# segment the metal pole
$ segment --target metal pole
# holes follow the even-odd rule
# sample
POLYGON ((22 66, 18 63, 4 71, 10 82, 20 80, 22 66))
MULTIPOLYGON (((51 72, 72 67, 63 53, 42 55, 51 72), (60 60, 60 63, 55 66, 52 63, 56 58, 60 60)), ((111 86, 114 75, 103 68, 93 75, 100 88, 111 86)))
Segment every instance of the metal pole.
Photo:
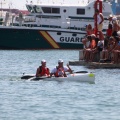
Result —
POLYGON ((1 4, 1 18, 2 16, 2 0, 0 4, 1 4))

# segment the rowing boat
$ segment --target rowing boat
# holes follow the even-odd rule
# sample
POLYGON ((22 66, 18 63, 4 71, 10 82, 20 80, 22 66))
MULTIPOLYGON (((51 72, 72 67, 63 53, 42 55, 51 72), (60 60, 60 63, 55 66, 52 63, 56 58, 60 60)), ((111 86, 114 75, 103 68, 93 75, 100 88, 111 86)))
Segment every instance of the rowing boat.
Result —
POLYGON ((67 77, 46 77, 48 76, 37 77, 33 74, 27 74, 22 76, 21 79, 24 79, 32 81, 42 80, 47 81, 70 81, 85 82, 90 82, 94 83, 95 81, 95 74, 91 72, 83 71, 78 71, 80 72, 75 72, 71 74, 67 74, 67 77))

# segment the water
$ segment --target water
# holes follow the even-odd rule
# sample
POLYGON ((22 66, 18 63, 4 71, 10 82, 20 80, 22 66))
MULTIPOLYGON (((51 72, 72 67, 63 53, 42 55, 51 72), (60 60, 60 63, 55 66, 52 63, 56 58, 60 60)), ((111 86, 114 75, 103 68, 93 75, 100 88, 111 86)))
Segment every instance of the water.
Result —
POLYGON ((46 51, 48 50, 42 51, 21 51, 11 50, 9 51, 5 50, 1 50, 0 53, 0 120, 120 120, 120 96, 119 92, 120 90, 120 69, 89 69, 83 66, 71 66, 72 69, 76 71, 85 70, 94 72, 96 75, 95 84, 84 83, 76 82, 72 82, 42 81, 28 81, 19 79, 23 73, 30 73, 34 74, 36 71, 36 69, 40 64, 41 59, 46 59, 47 65, 51 70, 56 65, 59 58, 63 59, 65 64, 70 60, 78 60, 79 52, 78 50, 72 51, 64 50, 58 51, 52 50, 46 51))

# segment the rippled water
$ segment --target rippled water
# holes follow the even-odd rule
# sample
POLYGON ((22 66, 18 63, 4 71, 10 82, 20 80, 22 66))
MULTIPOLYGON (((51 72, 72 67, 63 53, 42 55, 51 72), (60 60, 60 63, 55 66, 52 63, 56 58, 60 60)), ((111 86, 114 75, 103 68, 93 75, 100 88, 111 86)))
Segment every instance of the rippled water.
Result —
POLYGON ((84 83, 76 82, 70 82, 66 81, 62 82, 52 81, 28 81, 19 79, 23 73, 31 73, 35 74, 37 68, 40 64, 41 59, 47 59, 47 66, 51 69, 56 66, 59 58, 63 59, 65 64, 70 60, 78 60, 79 52, 78 50, 72 51, 64 50, 58 51, 60 50, 30 51, 19 51, 11 50, 9 51, 5 50, 1 50, 0 53, 0 120, 120 120, 120 93, 119 95, 120 87, 120 69, 89 69, 83 66, 71 66, 72 69, 76 71, 84 70, 96 73, 95 84, 84 83))

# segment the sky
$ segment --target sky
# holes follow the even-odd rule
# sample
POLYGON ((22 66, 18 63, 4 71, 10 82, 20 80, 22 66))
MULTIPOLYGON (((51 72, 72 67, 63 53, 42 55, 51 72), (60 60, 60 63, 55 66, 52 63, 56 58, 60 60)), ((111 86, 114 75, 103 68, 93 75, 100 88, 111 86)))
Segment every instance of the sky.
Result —
MULTIPOLYGON (((25 4, 26 4, 26 0, 0 0, 0 8, 1 6, 1 2, 2 4, 2 8, 9 8, 9 6, 12 10, 12 8, 21 9, 26 9, 25 4), (4 2, 5 1, 7 2, 4 2)), ((28 0, 28 1, 29 1, 30 0, 28 0)), ((34 1, 35 1, 36 0, 34 0, 34 1)))
MULTIPOLYGON (((30 3, 30 1, 33 1, 33 4, 38 2, 37 1, 39 1, 39 4, 41 1, 44 1, 44 2, 50 3, 50 2, 56 2, 57 3, 57 2, 63 2, 64 1, 64 2, 70 2, 70 3, 74 3, 76 1, 77 2, 78 0, 0 0, 0 7, 2 7, 2 8, 9 8, 9 5, 12 10, 12 8, 21 9, 22 10, 24 9, 25 10, 26 8, 25 4, 26 4, 26 1, 28 1, 28 3, 30 3), (6 1, 5 3, 4 1, 6 1), (1 4, 2 3, 2 4, 1 4)), ((85 0, 79 0, 79 1, 85 1, 85 0)), ((86 0, 86 1, 88 1, 86 0)))

